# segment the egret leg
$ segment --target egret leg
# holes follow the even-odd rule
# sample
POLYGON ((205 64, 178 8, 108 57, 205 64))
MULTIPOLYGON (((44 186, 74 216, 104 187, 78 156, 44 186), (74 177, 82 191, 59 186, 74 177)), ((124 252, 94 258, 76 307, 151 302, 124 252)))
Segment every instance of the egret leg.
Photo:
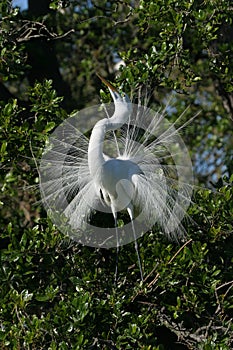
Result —
POLYGON ((117 245, 116 250, 116 261, 115 274, 114 281, 115 285, 117 285, 118 271, 118 264, 119 248, 119 239, 117 223, 117 217, 116 213, 113 212, 115 228, 116 236, 116 241, 117 245))
POLYGON ((127 208, 131 221, 132 229, 134 237, 135 250, 137 255, 138 262, 140 273, 141 279, 143 283, 144 278, 143 276, 142 267, 139 251, 137 240, 134 224, 133 219, 133 210, 131 208, 127 208))

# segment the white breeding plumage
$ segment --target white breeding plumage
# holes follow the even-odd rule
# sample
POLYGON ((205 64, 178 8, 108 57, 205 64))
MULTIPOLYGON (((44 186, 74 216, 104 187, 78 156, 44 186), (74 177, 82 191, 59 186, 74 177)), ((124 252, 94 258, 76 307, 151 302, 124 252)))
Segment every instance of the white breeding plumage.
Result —
MULTIPOLYGON (((103 83, 107 85, 114 102, 114 112, 111 117, 103 117, 104 110, 98 106, 71 117, 59 126, 51 136, 41 161, 40 168, 40 186, 43 203, 53 221, 61 231, 68 234, 80 243, 92 246, 105 247, 117 247, 117 260, 120 245, 134 241, 137 254, 141 278, 143 280, 142 268, 136 240, 156 223, 161 227, 162 231, 170 237, 177 239, 183 236, 184 229, 181 223, 191 199, 193 181, 192 174, 192 166, 188 152, 177 129, 165 119, 165 110, 161 113, 156 113, 142 106, 133 105, 127 95, 119 92, 108 82, 100 77, 103 83), (91 216, 97 211, 103 212, 112 211, 115 224, 114 228, 100 228, 91 224, 91 216), (90 139, 79 131, 82 122, 88 123, 89 117, 101 113, 92 130, 90 139), (130 219, 130 223, 118 228, 117 213, 127 209, 130 219), (107 151, 115 150, 115 156, 104 153, 106 149, 106 139, 108 143, 107 151)), ((115 280, 117 277, 117 262, 116 264, 115 280)), ((188 121, 182 128, 191 121, 188 121)))

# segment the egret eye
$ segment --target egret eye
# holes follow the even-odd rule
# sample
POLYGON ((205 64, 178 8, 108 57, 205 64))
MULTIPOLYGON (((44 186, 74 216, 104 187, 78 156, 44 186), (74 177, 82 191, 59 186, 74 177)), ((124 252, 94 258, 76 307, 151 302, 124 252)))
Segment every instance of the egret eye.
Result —
POLYGON ((122 99, 125 98, 126 94, 126 93, 120 90, 118 90, 118 93, 122 99))
POLYGON ((126 98, 126 93, 122 92, 120 94, 122 99, 125 100, 126 98))

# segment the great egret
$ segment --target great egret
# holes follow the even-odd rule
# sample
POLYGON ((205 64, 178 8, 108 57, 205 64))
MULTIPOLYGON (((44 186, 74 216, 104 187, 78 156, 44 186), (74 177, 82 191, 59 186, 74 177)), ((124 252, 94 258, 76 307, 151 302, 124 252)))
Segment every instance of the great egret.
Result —
MULTIPOLYGON (((50 217, 60 230, 84 245, 100 247, 116 247, 118 256, 119 246, 134 241, 142 281, 143 275, 137 242, 137 238, 150 229, 156 223, 161 227, 162 231, 170 237, 177 239, 183 236, 185 230, 181 223, 191 199, 193 182, 192 173, 192 166, 187 149, 179 134, 179 130, 165 118, 166 109, 161 113, 157 113, 143 106, 132 104, 129 98, 125 93, 117 91, 115 87, 103 78, 99 77, 108 88, 113 99, 114 104, 108 107, 95 106, 77 113, 66 120, 51 135, 40 163, 40 187, 43 203, 50 217), (99 212, 111 212, 114 218, 114 227, 100 227, 92 223, 92 213, 99 212), (131 221, 127 224, 118 226, 117 213, 126 209, 131 221), (94 128, 91 124, 93 116, 97 118, 94 122, 94 128), (90 140, 87 136, 91 129, 90 140)), ((118 272, 116 261, 115 281, 118 272)))
MULTIPOLYGON (((119 128, 128 121, 133 110, 131 102, 128 96, 124 93, 120 94, 112 85, 103 78, 99 76, 103 83, 108 86, 110 92, 114 102, 115 108, 114 115, 110 118, 106 118, 97 122, 93 129, 89 142, 88 153, 88 162, 90 174, 94 181, 97 193, 104 201, 106 205, 110 206, 114 219, 116 231, 117 249, 117 258, 118 260, 119 245, 119 241, 117 223, 117 212, 126 208, 130 217, 132 224, 132 228, 134 236, 135 248, 137 255, 141 278, 143 282, 143 276, 142 269, 134 226, 133 220, 134 218, 134 213, 132 199, 136 196, 138 176, 143 176, 143 172, 139 165, 129 159, 119 156, 116 158, 110 158, 103 153, 103 146, 105 135, 108 131, 115 130, 119 128)), ((116 262, 116 268, 115 279, 117 276, 117 270, 118 262, 116 262)))

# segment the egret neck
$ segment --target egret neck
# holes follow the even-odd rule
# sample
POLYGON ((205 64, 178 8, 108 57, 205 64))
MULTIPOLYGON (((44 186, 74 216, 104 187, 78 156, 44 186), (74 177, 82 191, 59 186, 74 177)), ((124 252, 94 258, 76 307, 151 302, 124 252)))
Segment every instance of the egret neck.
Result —
POLYGON ((113 130, 119 129, 124 123, 128 122, 132 111, 132 105, 127 95, 121 96, 118 92, 110 90, 111 94, 113 98, 115 107, 115 111, 112 117, 103 119, 96 123, 94 127, 89 141, 88 154, 88 163, 91 176, 96 177, 97 174, 101 172, 101 169, 106 160, 106 156, 103 153, 103 145, 106 132, 113 130))

